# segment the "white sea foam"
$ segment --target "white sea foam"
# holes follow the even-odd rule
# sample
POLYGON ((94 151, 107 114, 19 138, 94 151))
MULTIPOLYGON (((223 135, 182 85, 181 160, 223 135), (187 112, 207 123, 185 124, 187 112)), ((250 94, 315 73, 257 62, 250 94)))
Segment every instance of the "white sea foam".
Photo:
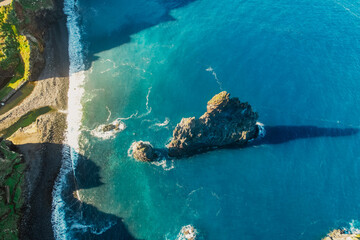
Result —
POLYGON ((80 223, 77 222, 77 223, 72 224, 71 229, 81 230, 84 232, 88 232, 88 231, 96 235, 100 235, 107 231, 109 229, 117 223, 113 221, 111 222, 109 222, 104 226, 100 229, 96 228, 98 227, 94 225, 88 225, 80 223))
POLYGON ((138 116, 137 117, 137 118, 141 118, 146 116, 150 114, 152 110, 151 106, 150 108, 149 105, 149 99, 152 87, 151 86, 148 90, 148 92, 146 98, 146 110, 148 111, 138 116))
POLYGON ((106 70, 99 72, 102 74, 118 68, 115 62, 110 59, 104 59, 106 60, 101 60, 101 63, 106 63, 108 62, 112 64, 112 67, 108 67, 106 70))
POLYGON ((214 78, 219 86, 220 90, 223 91, 222 84, 218 78, 216 73, 212 67, 211 66, 205 70, 208 72, 211 72, 214 77, 214 78))
POLYGON ((103 131, 103 129, 107 124, 102 124, 90 131, 91 135, 98 138, 105 140, 114 138, 119 132, 121 132, 126 129, 126 124, 119 119, 115 119, 111 124, 116 126, 116 128, 112 130, 108 131, 103 131))
POLYGON ((262 122, 257 122, 256 125, 258 126, 259 130, 258 138, 262 138, 265 137, 266 133, 266 128, 265 130, 264 124, 260 123, 262 122))
POLYGON ((155 123, 155 126, 162 127, 167 126, 168 125, 170 121, 169 118, 166 117, 164 122, 162 123, 155 123))
POLYGON ((107 105, 106 108, 109 114, 107 119, 107 123, 108 122, 110 118, 112 113, 111 112, 109 108, 108 107, 107 105))
POLYGON ((131 157, 132 159, 133 148, 134 150, 134 145, 136 142, 135 140, 131 145, 127 152, 128 157, 131 157))
POLYGON ((151 86, 148 90, 148 92, 146 98, 146 107, 147 111, 151 111, 151 107, 149 107, 149 98, 151 91, 152 87, 151 86))
POLYGON ((205 188, 201 187, 196 189, 195 189, 191 191, 188 195, 189 196, 190 196, 195 193, 204 189, 205 188))
MULTIPOLYGON (((169 122, 170 124, 170 119, 166 117, 164 121, 165 122, 159 122, 158 119, 155 119, 155 121, 158 121, 156 123, 152 124, 149 128, 153 129, 158 130, 162 128, 168 128, 169 122)), ((142 120, 145 121, 152 121, 150 120, 144 119, 146 120, 142 120)))
POLYGON ((88 92, 84 95, 82 101, 86 102, 84 103, 91 102, 95 97, 99 96, 97 95, 101 93, 99 92, 105 92, 105 89, 101 88, 102 89, 95 89, 90 92, 90 93, 88 92))
MULTIPOLYGON (((357 18, 360 18, 360 15, 356 13, 349 8, 345 6, 345 5, 338 1, 334 1, 337 5, 341 6, 344 10, 348 12, 353 16, 357 18)), ((351 5, 352 7, 356 9, 358 8, 352 4, 351 5)))
POLYGON ((175 161, 171 160, 161 159, 163 160, 155 161, 154 161, 150 163, 156 166, 161 167, 166 171, 169 171, 175 168, 174 163, 174 162, 175 161))
POLYGON ((110 59, 106 59, 101 62, 103 63, 108 62, 112 63, 113 67, 113 68, 117 68, 116 63, 110 59))
POLYGON ((350 225, 349 231, 353 234, 360 234, 360 222, 355 220, 352 220, 349 225, 350 225))
POLYGON ((109 68, 105 70, 100 72, 102 74, 112 70, 113 69, 109 68))
MULTIPOLYGON (((151 164, 156 166, 161 167, 166 171, 169 171, 175 168, 174 164, 174 160, 169 160, 164 157, 160 152, 158 152, 156 153, 160 155, 159 159, 161 160, 158 160, 150 162, 151 164)), ((134 141, 131 145, 127 152, 128 157, 133 158, 133 153, 135 145, 138 142, 134 141)), ((148 144, 152 144, 149 142, 144 142, 144 143, 148 144)))
POLYGON ((55 182, 53 191, 52 212, 52 218, 51 220, 54 232, 55 239, 60 239, 65 240, 71 238, 68 234, 67 228, 68 228, 65 218, 65 203, 61 196, 62 193, 66 184, 66 176, 70 173, 75 174, 75 167, 78 159, 80 130, 82 115, 82 109, 81 100, 84 94, 84 90, 83 86, 85 78, 83 56, 82 52, 83 48, 81 40, 81 31, 79 24, 80 16, 76 10, 78 8, 76 0, 65 0, 64 5, 64 11, 67 16, 67 25, 69 36, 69 48, 70 70, 68 98, 68 106, 67 125, 65 145, 63 149, 63 157, 60 172, 55 182))

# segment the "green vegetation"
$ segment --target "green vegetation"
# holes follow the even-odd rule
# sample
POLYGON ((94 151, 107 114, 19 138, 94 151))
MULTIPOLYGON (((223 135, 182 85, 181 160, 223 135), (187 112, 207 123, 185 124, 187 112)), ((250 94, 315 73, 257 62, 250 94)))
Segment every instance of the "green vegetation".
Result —
POLYGON ((225 91, 221 92, 213 97, 208 103, 208 105, 218 105, 222 103, 226 103, 230 100, 229 99, 230 94, 225 91))
POLYGON ((30 65, 31 47, 31 43, 27 37, 23 33, 22 29, 26 29, 26 25, 31 24, 31 12, 35 12, 40 9, 47 8, 51 8, 53 4, 51 0, 14 0, 11 4, 0 7, 0 73, 3 72, 8 76, 3 76, 1 77, 10 79, 6 86, 0 89, 0 101, 7 97, 13 90, 16 90, 25 83, 29 79, 31 72, 30 65), (15 8, 13 2, 16 1, 20 3, 23 9, 23 19, 19 19, 16 14, 15 8))
POLYGON ((27 81, 30 75, 30 44, 28 40, 25 36, 19 34, 19 20, 17 19, 13 4, 8 5, 0 7, 0 29, 1 33, 0 38, 0 43, 1 47, 0 54, 0 70, 6 70, 10 72, 13 72, 13 76, 9 82, 4 88, 0 90, 0 100, 4 98, 14 89, 15 90, 25 82, 27 81))
POLYGON ((23 128, 28 126, 34 122, 39 116, 44 114, 52 110, 51 107, 47 106, 29 112, 20 118, 18 121, 8 128, 0 132, 0 136, 1 134, 3 138, 8 138, 20 128, 23 128))
POLYGON ((0 210, 0 229, 3 229, 0 233, 0 239, 18 239, 18 226, 21 214, 20 210, 23 204, 22 189, 21 189, 24 179, 25 164, 19 154, 10 150, 9 146, 7 144, 4 140, 0 140, 0 210))
POLYGON ((45 8, 52 7, 52 3, 51 0, 19 0, 19 1, 23 7, 28 9, 35 10, 42 8, 45 8))
POLYGON ((0 47, 1 45, 0 54, 0 68, 5 70, 10 68, 14 68, 20 63, 19 54, 19 44, 17 40, 17 32, 15 24, 18 22, 16 18, 14 10, 12 4, 0 7, 0 47))

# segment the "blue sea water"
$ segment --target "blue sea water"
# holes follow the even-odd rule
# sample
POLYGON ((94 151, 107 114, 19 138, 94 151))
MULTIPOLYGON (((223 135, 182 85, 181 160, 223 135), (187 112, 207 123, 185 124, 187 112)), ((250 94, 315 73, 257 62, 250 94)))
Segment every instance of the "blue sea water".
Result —
POLYGON ((66 0, 72 7, 68 14, 73 23, 68 25, 70 32, 70 47, 75 53, 70 62, 82 66, 73 68, 71 81, 79 81, 85 93, 81 96, 81 107, 71 114, 80 114, 81 125, 69 130, 71 139, 78 133, 76 152, 70 161, 72 170, 62 174, 75 175, 75 181, 60 179, 56 205, 53 221, 57 239, 81 239, 177 239, 182 227, 191 224, 197 229, 199 239, 225 239, 320 239, 334 228, 356 226, 360 216, 360 138, 356 131, 360 125, 360 1, 338 0, 264 0, 131 0, 76 0, 66 0), (271 130, 267 132, 269 140, 241 149, 220 150, 180 160, 165 159, 155 164, 137 162, 127 154, 132 141, 150 141, 156 148, 163 148, 172 136, 172 131, 182 117, 199 116, 206 110, 206 103, 215 93, 225 90, 242 101, 248 101, 259 114, 259 121, 271 130), (121 131, 111 134, 102 134, 99 128, 112 122, 121 123, 121 131), (74 194, 69 189, 78 189, 74 194), (72 196, 81 200, 80 204, 72 196))

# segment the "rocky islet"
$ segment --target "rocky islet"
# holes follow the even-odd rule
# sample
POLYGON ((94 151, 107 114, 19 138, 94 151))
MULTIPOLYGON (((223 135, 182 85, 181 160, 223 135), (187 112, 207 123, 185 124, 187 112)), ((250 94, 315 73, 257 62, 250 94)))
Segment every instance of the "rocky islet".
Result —
MULTIPOLYGON (((251 140, 255 139, 259 134, 259 128, 257 124, 258 114, 252 110, 251 105, 246 102, 242 102, 236 97, 231 98, 229 93, 223 91, 213 97, 207 104, 207 111, 198 119, 194 117, 187 118, 183 118, 173 131, 173 136, 171 141, 167 146, 168 156, 176 158, 180 158, 187 157, 219 148, 234 147, 243 147, 251 140)), ((146 159, 148 162, 156 159, 157 155, 152 153, 155 151, 151 145, 141 141, 132 146, 133 154, 134 158, 139 160, 146 159)))

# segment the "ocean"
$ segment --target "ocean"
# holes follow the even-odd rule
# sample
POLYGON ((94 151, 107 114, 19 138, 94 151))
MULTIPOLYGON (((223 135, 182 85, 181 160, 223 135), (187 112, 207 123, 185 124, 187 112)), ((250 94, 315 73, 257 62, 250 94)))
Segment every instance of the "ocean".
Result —
POLYGON ((360 140, 358 132, 360 125, 360 1, 338 0, 264 0, 131 0, 65 0, 65 12, 68 17, 70 65, 70 79, 67 142, 69 147, 65 147, 63 165, 53 192, 53 227, 56 239, 185 239, 180 233, 182 227, 190 225, 197 230, 197 239, 241 239, 245 240, 260 239, 321 239, 333 228, 346 228, 356 232, 360 218, 360 140), (265 138, 241 149, 224 149, 177 160, 165 158, 153 163, 137 162, 127 153, 133 141, 149 141, 157 148, 164 148, 171 138, 173 129, 182 117, 201 116, 206 110, 206 102, 221 91, 228 91, 233 96, 250 103, 267 131, 265 138), (120 130, 104 133, 100 129, 108 123, 120 124, 120 130))

